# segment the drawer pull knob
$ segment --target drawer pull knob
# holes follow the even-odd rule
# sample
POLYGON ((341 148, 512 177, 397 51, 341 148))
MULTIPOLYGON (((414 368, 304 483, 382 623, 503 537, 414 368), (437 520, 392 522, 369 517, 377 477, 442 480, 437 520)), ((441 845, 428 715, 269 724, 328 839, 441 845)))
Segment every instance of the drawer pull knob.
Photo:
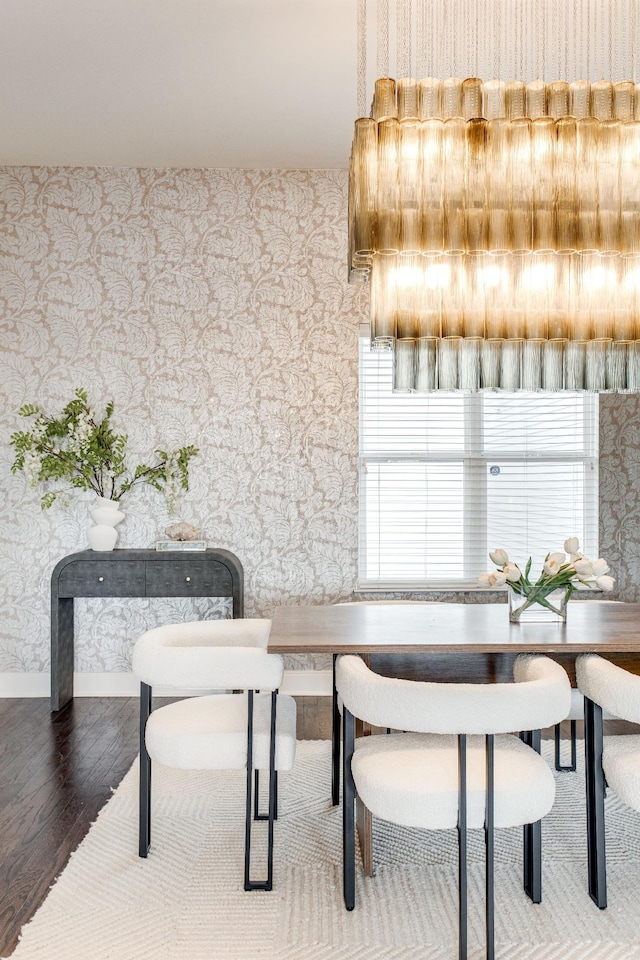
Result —
POLYGON ((188 576, 185 578, 186 582, 191 582, 191 577, 188 576))
POLYGON ((98 579, 99 582, 103 582, 104 581, 104 577, 102 576, 101 575, 98 579))

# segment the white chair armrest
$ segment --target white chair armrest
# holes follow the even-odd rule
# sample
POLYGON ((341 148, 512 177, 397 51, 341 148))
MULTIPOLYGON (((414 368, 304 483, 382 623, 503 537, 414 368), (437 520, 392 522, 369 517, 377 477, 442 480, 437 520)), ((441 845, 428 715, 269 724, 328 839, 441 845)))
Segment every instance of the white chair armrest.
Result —
POLYGON ((640 724, 640 677, 632 674, 622 668, 595 654, 583 654, 576 659, 576 675, 578 687, 584 696, 589 698, 611 714, 621 719, 640 724))
POLYGON ((182 646, 267 647, 271 626, 271 620, 260 618, 204 620, 169 624, 152 629, 141 635, 137 643, 146 642, 161 645, 182 646))
POLYGON ((156 644, 145 640, 145 635, 135 644, 132 660, 132 671, 139 680, 149 685, 196 691, 238 689, 274 690, 281 686, 284 669, 283 657, 275 654, 268 654, 263 648, 245 647, 173 646, 156 644))

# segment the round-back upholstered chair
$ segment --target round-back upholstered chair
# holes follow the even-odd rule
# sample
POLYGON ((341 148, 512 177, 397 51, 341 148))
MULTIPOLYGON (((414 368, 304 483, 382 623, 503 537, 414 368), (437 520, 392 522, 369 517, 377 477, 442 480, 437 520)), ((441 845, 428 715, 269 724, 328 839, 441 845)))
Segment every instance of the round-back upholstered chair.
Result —
MULTIPOLYGON (((338 654, 333 655, 333 698, 332 721, 332 802, 334 806, 338 805, 340 797, 340 755, 341 733, 341 716, 342 710, 336 690, 336 665, 338 654)), ((436 605, 440 601, 390 600, 382 600, 380 601, 339 601, 334 605, 341 606, 373 606, 378 603, 385 605, 436 605)))
POLYGON ((578 687, 584 697, 585 753, 585 770, 587 813, 588 857, 588 883, 590 896, 602 910, 607 906, 604 804, 606 784, 626 805, 640 812, 640 734, 613 738, 603 738, 603 712, 627 721, 640 724, 640 677, 633 674, 595 654, 583 654, 576 659, 576 676, 578 687))
POLYGON ((277 770, 291 770, 295 756, 296 706, 293 698, 277 694, 283 675, 283 658, 266 652, 271 621, 263 619, 229 619, 167 625, 144 633, 134 645, 132 667, 141 684, 140 715, 140 795, 139 856, 146 857, 149 849, 151 820, 151 760, 179 769, 215 770, 247 768, 244 889, 272 890, 273 872, 273 833, 277 799, 277 770), (268 871, 266 881, 252 881, 250 865, 252 804, 255 800, 254 819, 268 820, 268 871), (153 686, 192 695, 151 712, 153 686), (267 815, 258 814, 258 773, 261 769, 269 771, 269 802, 267 815))
POLYGON ((551 726, 569 713, 571 687, 563 667, 546 657, 522 655, 514 661, 514 683, 482 684, 435 683, 386 678, 373 673, 358 656, 340 656, 335 677, 343 706, 343 850, 345 906, 349 911, 355 907, 354 804, 356 794, 373 815, 404 826, 431 829, 458 828, 460 889, 459 924, 460 958, 467 957, 466 830, 484 828, 486 841, 487 957, 494 957, 493 858, 494 828, 526 825, 524 855, 525 889, 535 903, 541 900, 541 819, 552 808, 556 792, 552 771, 539 754, 541 727, 551 726), (407 732, 354 738, 354 717, 378 727, 389 727, 407 732), (509 731, 536 731, 520 739, 509 731))

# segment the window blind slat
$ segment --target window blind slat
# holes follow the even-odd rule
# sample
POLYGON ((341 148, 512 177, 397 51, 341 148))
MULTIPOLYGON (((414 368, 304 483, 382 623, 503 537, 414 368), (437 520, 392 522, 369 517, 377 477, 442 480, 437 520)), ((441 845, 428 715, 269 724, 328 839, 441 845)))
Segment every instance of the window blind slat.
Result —
POLYGON ((487 551, 501 546, 520 564, 532 555, 535 570, 550 550, 560 549, 568 536, 579 536, 584 554, 595 557, 597 549, 597 396, 581 394, 444 394, 414 395, 392 394, 392 355, 370 350, 367 339, 362 338, 360 352, 360 583, 366 585, 426 586, 446 582, 468 583, 491 567, 487 551))

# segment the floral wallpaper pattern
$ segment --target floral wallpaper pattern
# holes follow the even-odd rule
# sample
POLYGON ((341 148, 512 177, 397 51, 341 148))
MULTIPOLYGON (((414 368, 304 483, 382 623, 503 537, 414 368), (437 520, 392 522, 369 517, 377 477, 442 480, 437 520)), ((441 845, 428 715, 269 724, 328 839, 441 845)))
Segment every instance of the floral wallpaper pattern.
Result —
MULTIPOLYGON (((43 511, 23 475, 12 476, 9 435, 21 425, 16 411, 28 400, 57 412, 79 386, 86 386, 93 406, 115 400, 114 426, 129 433, 131 459, 144 459, 158 446, 198 445, 202 451, 191 467, 191 490, 178 501, 178 517, 197 525, 211 544, 236 552, 245 569, 247 615, 269 616, 278 604, 330 602, 351 597, 357 574, 357 331, 366 313, 366 291, 346 284, 347 173, 342 171, 292 171, 0 168, 0 469, 2 476, 0 554, 0 671, 41 672, 49 668, 49 578, 56 561, 85 547, 91 495, 75 495, 68 506, 43 511)), ((640 399, 611 396, 602 399, 601 548, 619 579, 621 598, 639 600, 640 399)), ((127 671, 132 641, 147 628, 170 620, 227 615, 225 600, 113 600, 77 602, 76 669, 88 671, 127 671)), ((160 493, 144 488, 126 498, 119 546, 151 546, 170 520, 160 493)), ((288 667, 329 666, 322 658, 293 657, 288 667)), ((466 599, 484 602, 486 595, 468 594, 466 599)))
POLYGON ((600 552, 608 561, 616 581, 614 598, 630 602, 640 602, 640 395, 617 396, 612 394, 600 397, 600 460, 599 483, 600 517, 600 552))
MULTIPOLYGON (((357 420, 357 331, 363 311, 361 289, 346 284, 346 174, 341 171, 290 171, 5 168, 0 171, 0 465, 3 491, 0 548, 0 671, 44 671, 49 665, 49 576, 58 558, 85 547, 91 495, 74 496, 68 508, 44 510, 22 475, 11 476, 10 433, 21 425, 16 411, 28 400, 56 413, 82 384, 96 407, 115 399, 114 425, 128 433, 131 459, 144 459, 157 446, 199 445, 201 453, 191 466, 191 490, 178 501, 178 517, 198 526, 211 543, 237 553, 245 569, 247 615, 269 615, 277 603, 327 602, 352 591, 356 574, 357 420)), ((148 626, 188 616, 223 616, 225 601, 79 601, 75 667, 82 670, 126 670, 131 642, 148 626)), ((127 517, 120 526, 119 546, 151 546, 169 521, 161 494, 145 487, 122 502, 127 517)))

